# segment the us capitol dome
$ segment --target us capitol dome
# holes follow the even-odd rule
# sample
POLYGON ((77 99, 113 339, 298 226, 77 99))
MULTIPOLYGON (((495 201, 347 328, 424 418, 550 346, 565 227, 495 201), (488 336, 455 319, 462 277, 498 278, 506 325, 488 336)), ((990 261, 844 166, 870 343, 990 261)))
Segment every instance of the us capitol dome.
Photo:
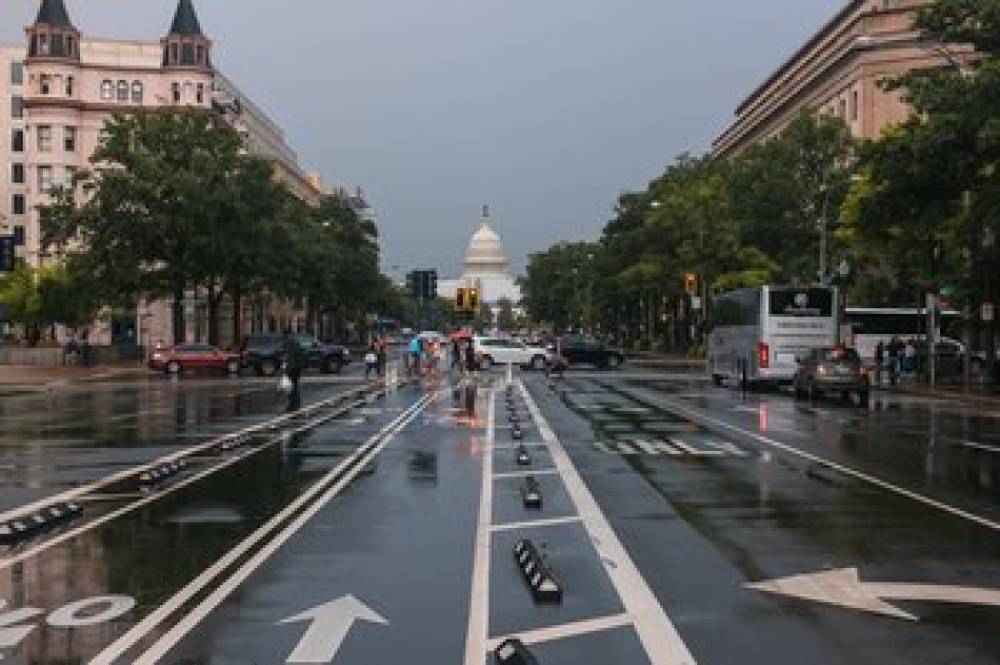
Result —
POLYGON ((454 299, 458 288, 479 286, 481 295, 481 302, 489 304, 494 304, 501 300, 506 299, 517 305, 521 299, 520 289, 509 272, 509 263, 503 248, 502 240, 490 224, 491 219, 488 205, 484 206, 477 231, 471 237, 463 264, 465 272, 457 279, 438 280, 438 293, 440 297, 454 299))

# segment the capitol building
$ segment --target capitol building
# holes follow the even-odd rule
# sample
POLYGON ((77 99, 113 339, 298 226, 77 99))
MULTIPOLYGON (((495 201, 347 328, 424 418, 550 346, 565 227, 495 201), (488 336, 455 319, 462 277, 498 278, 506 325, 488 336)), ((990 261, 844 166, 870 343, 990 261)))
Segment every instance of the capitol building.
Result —
POLYGON ((459 288, 479 287, 481 303, 493 305, 502 300, 508 300, 516 306, 521 300, 521 291, 514 278, 509 274, 509 264, 500 238, 490 225, 490 214, 488 206, 484 206, 478 230, 471 237, 464 262, 464 272, 460 277, 453 279, 442 279, 438 281, 438 295, 443 298, 454 299, 459 288))

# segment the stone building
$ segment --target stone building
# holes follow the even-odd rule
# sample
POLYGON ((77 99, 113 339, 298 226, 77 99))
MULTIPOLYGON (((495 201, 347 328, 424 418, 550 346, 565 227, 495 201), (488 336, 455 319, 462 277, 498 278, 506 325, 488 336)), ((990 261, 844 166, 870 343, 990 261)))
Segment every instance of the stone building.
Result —
POLYGON ((507 300, 516 306, 521 300, 521 293, 515 279, 510 275, 508 261, 503 248, 502 240, 490 224, 491 219, 488 207, 484 206, 478 229, 471 237, 463 264, 463 273, 458 279, 446 279, 438 281, 438 293, 441 298, 455 299, 458 287, 476 287, 480 289, 481 303, 495 305, 502 300, 507 300))
POLYGON ((712 153, 718 158, 736 155, 747 146, 777 135, 801 109, 807 109, 843 118, 856 137, 877 138, 886 126, 906 119, 910 111, 898 92, 888 91, 879 86, 882 80, 895 78, 912 70, 946 66, 961 66, 969 51, 925 41, 912 25, 916 11, 931 0, 850 0, 842 10, 828 22, 737 107, 735 120, 713 143, 712 153))
MULTIPOLYGON (((111 114, 140 108, 187 107, 209 110, 241 132, 247 150, 271 160, 277 178, 299 198, 317 205, 326 192, 319 177, 305 173, 279 126, 213 64, 213 43, 202 30, 192 0, 179 0, 172 23, 161 40, 154 42, 100 39, 84 35, 72 21, 63 0, 42 0, 36 19, 26 30, 26 44, 0 46, 0 163, 3 167, 0 179, 0 235, 14 235, 17 257, 36 267, 54 259, 41 244, 37 206, 46 202, 51 185, 70 181, 77 170, 86 168, 111 114)), ((97 323, 90 332, 92 344, 148 344, 159 339, 171 344, 171 316, 168 303, 154 301, 97 323)), ((287 303, 276 302, 264 312, 248 303, 242 319, 247 328, 300 327, 305 313, 287 303)), ((204 338, 206 307, 194 292, 186 304, 189 340, 204 338)), ((231 329, 223 319, 219 328, 227 333, 231 329)), ((232 316, 231 308, 222 317, 232 316)))

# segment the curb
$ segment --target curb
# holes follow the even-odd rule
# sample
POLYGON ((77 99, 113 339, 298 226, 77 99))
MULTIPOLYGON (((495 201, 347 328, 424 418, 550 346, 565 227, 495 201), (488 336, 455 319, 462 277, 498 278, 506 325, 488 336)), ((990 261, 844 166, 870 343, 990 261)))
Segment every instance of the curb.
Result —
POLYGON ((989 396, 951 391, 933 390, 929 390, 917 388, 899 387, 879 387, 875 391, 885 394, 893 394, 942 399, 960 402, 981 404, 989 406, 1000 407, 1000 396, 989 396))

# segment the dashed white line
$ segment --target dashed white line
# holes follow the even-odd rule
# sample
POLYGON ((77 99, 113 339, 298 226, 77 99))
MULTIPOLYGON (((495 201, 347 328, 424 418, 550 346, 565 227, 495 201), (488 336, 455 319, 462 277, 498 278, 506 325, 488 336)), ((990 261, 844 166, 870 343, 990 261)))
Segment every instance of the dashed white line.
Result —
MULTIPOLYGON (((587 619, 574 622, 541 628, 516 634, 516 637, 526 645, 533 645, 591 633, 604 631, 632 625, 634 619, 627 614, 618 614, 610 616, 587 619)), ((498 646, 501 640, 495 639, 490 641, 489 648, 494 649, 498 646)))
POLYGON ((579 515, 570 516, 512 523, 497 524, 490 527, 490 531, 494 533, 508 531, 526 529, 533 529, 568 524, 578 523, 582 521, 579 515))
POLYGON ((515 472, 497 473, 493 474, 493 479, 503 479, 522 478, 530 476, 558 475, 558 470, 553 468, 551 469, 543 469, 520 471, 515 472))

